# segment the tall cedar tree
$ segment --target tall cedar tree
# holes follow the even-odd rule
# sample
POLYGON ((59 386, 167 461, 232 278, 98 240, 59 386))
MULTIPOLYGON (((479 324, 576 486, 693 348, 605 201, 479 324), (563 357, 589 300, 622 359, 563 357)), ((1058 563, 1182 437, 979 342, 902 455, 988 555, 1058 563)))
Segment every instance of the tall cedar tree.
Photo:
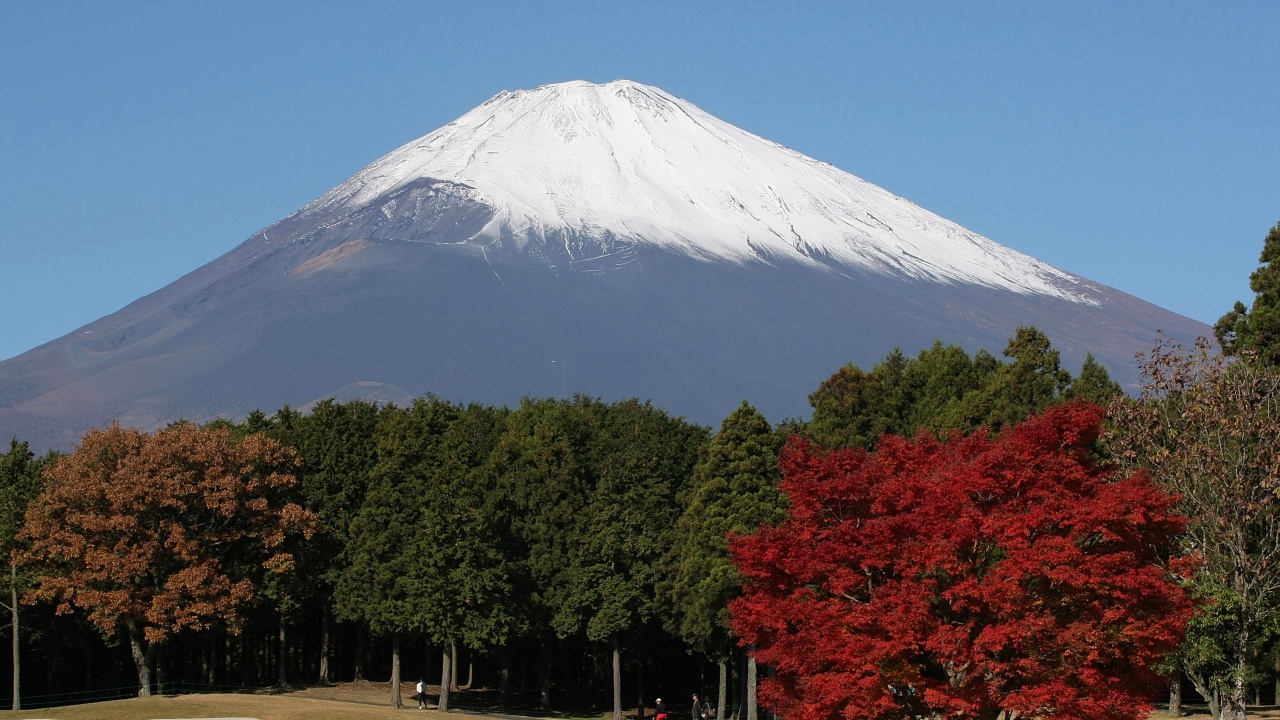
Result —
POLYGON ((1118 401, 1111 406, 1116 428, 1108 445, 1125 465, 1147 468, 1158 484, 1180 497, 1179 510, 1192 520, 1183 541, 1185 551, 1202 559, 1194 580, 1195 594, 1206 601, 1203 611, 1192 624, 1180 656, 1183 669, 1209 703, 1214 718, 1240 720, 1244 717, 1253 660, 1280 622, 1280 499, 1275 495, 1280 489, 1280 371, 1252 359, 1232 362, 1210 351, 1209 341, 1202 339, 1190 353, 1176 343, 1164 339, 1141 361, 1145 384, 1137 402, 1118 401))
POLYGON ((377 426, 377 463, 372 472, 369 489, 351 525, 350 561, 338 578, 335 604, 339 617, 360 622, 375 634, 391 636, 393 642, 391 703, 394 708, 401 708, 399 640, 402 635, 427 631, 429 610, 421 600, 421 579, 409 573, 420 570, 417 537, 426 520, 428 485, 444 458, 443 436, 459 414, 457 407, 431 396, 416 400, 409 409, 387 408, 377 426))
POLYGON ((290 446, 299 454, 302 463, 295 473, 299 480, 295 492, 300 501, 318 515, 320 522, 316 535, 296 549, 297 570, 267 588, 282 613, 281 621, 292 615, 319 615, 321 619, 321 636, 319 644, 318 682, 330 683, 329 654, 329 629, 334 593, 340 574, 349 561, 351 540, 350 527, 365 495, 376 459, 375 434, 380 412, 376 404, 359 399, 340 404, 325 399, 304 416, 285 406, 269 421, 259 413, 251 414, 244 424, 246 430, 256 428, 290 446))
POLYGON ((1120 477, 1093 453, 1104 412, 1097 406, 1075 403, 1056 407, 992 438, 983 432, 942 442, 925 433, 912 440, 886 436, 877 450, 814 451, 805 440, 791 440, 780 461, 791 514, 781 525, 733 540, 730 549, 746 581, 744 596, 731 605, 736 630, 778 674, 762 684, 762 698, 793 720, 876 718, 963 717, 991 720, 1001 717, 1144 718, 1147 692, 1157 680, 1147 668, 1179 643, 1192 605, 1165 561, 1185 523, 1169 511, 1173 501, 1141 473, 1120 477))
POLYGON ((460 408, 439 438, 439 454, 405 469, 415 493, 401 501, 422 505, 422 521, 414 527, 401 573, 406 591, 415 598, 415 611, 420 620, 419 630, 448 656, 444 666, 450 677, 442 677, 439 708, 447 710, 452 674, 452 648, 459 644, 477 651, 502 647, 519 628, 518 600, 512 583, 513 565, 508 538, 509 518, 504 512, 501 495, 494 490, 495 479, 485 463, 498 442, 506 411, 475 405, 460 408))
POLYGON ((668 543, 668 578, 659 589, 668 607, 671 629, 689 647, 717 661, 720 667, 720 685, 717 707, 726 708, 728 663, 737 640, 730 626, 728 603, 740 594, 742 581, 727 552, 727 535, 752 533, 763 524, 775 524, 785 518, 785 499, 778 487, 781 477, 776 460, 784 439, 752 405, 745 401, 725 419, 716 435, 702 448, 688 488, 681 496, 682 509, 668 543))
POLYGON ((180 423, 151 435, 116 425, 86 433, 78 450, 59 459, 45 471, 45 487, 32 503, 19 538, 31 544, 18 560, 40 565, 43 577, 27 599, 54 601, 59 614, 84 611, 106 636, 126 636, 137 668, 141 696, 150 694, 156 649, 177 632, 221 625, 237 632, 241 609, 252 600, 264 573, 288 572, 294 559, 281 549, 290 533, 310 534, 315 518, 308 510, 280 499, 294 484, 295 454, 275 441, 257 435, 235 440, 227 428, 201 429, 189 423, 180 423))
POLYGON ((526 399, 506 419, 501 439, 488 462, 501 496, 506 500, 515 565, 512 579, 516 593, 524 600, 515 607, 525 639, 539 648, 538 682, 541 708, 549 709, 551 697, 550 663, 555 645, 578 631, 580 615, 565 610, 574 607, 577 569, 569 554, 576 541, 576 528, 591 486, 587 457, 592 432, 589 421, 594 402, 579 396, 571 401, 548 399, 526 399))
POLYGON ((1265 364, 1272 367, 1280 367, 1280 262, 1280 223, 1277 223, 1265 237, 1258 267, 1250 276, 1250 289, 1256 294, 1250 309, 1237 300, 1233 309, 1221 317, 1214 326, 1214 334, 1225 353, 1232 356, 1255 355, 1265 364))
POLYGON ((592 401, 593 431, 588 458, 591 479, 595 481, 575 525, 575 541, 569 550, 571 591, 558 617, 569 622, 591 642, 612 645, 614 718, 621 720, 621 654, 625 636, 638 634, 645 624, 657 619, 655 592, 664 540, 675 520, 675 499, 696 463, 698 446, 706 439, 706 430, 673 417, 645 402, 626 400, 609 405, 592 401))

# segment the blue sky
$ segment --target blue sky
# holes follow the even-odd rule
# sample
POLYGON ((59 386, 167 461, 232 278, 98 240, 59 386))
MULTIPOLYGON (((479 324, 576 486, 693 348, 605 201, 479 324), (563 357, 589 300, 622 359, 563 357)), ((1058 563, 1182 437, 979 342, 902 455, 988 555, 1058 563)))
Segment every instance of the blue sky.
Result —
POLYGON ((1280 2, 1101 2, 524 2, 87 2, 0 0, 0 359, 15 355, 105 315, 210 261, 398 146, 445 124, 500 91, 574 79, 602 82, 624 77, 661 87, 740 127, 831 163, 1014 249, 1210 324, 1238 299, 1251 301, 1248 283, 1265 235, 1280 215, 1280 2))

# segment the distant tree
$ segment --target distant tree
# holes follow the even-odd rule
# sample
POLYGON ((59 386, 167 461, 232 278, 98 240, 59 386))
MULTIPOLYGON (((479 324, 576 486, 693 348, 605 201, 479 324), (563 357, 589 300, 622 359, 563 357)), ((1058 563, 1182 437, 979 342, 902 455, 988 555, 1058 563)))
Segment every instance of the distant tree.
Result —
MULTIPOLYGON (((781 477, 776 460, 784 439, 753 406, 745 401, 725 419, 716 435, 703 447, 686 491, 681 496, 681 513, 671 533, 666 564, 670 576, 661 589, 669 608, 672 629, 689 648, 705 654, 720 665, 720 692, 717 707, 726 708, 727 668, 736 640, 731 628, 728 604, 741 593, 742 580, 727 553, 727 534, 743 535, 754 531, 762 524, 775 524, 785 518, 785 499, 778 487, 781 477)), ((754 659, 749 657, 748 692, 754 694, 754 659)), ((748 719, 754 720, 755 713, 749 698, 748 719)))
POLYGON ((1070 373, 1061 368, 1059 351, 1053 349, 1048 337, 1035 327, 1019 326, 1002 354, 1012 361, 1001 365, 988 386, 991 408, 984 423, 994 430, 1013 425, 1065 399, 1065 393, 1071 382, 1070 373))
POLYGON ((945 345, 936 340, 932 347, 921 352, 905 369, 911 401, 907 421, 895 429, 895 435, 912 436, 921 428, 929 429, 936 434, 943 435, 955 430, 969 432, 989 421, 989 400, 983 392, 1003 365, 988 352, 981 350, 972 357, 957 345, 945 345))
POLYGON ((1092 353, 1088 353, 1082 367, 1080 375, 1071 382, 1070 386, 1065 393, 1065 397, 1075 400, 1081 400, 1104 406, 1123 395, 1123 391, 1119 384, 1112 379, 1104 366, 1097 362, 1092 353))
POLYGON ((1177 343, 1165 339, 1141 359, 1145 384, 1137 402, 1118 400, 1110 406, 1116 429, 1108 445, 1117 458, 1131 468, 1147 468, 1157 483, 1179 497, 1179 510, 1192 520, 1183 541, 1183 551, 1202 560, 1193 582, 1194 593, 1205 602, 1178 657, 1185 672, 1208 702, 1214 718, 1243 720, 1254 658, 1280 623, 1280 498, 1276 494, 1280 487, 1280 371, 1250 358, 1234 362, 1210 351, 1209 341, 1202 339, 1190 352, 1177 343))
POLYGON ((1169 512, 1174 499, 1156 489, 1143 473, 1121 476, 1096 460, 1093 450, 1104 412, 1096 406, 1068 403, 990 437, 984 432, 940 442, 927 433, 910 440, 886 436, 873 454, 862 450, 816 451, 802 439, 792 441, 782 455, 783 490, 790 499, 789 517, 779 525, 732 541, 731 550, 745 581, 744 595, 730 606, 738 633, 777 674, 762 683, 762 699, 793 720, 855 720, 863 718, 968 717, 990 720, 1015 717, 1144 718, 1150 683, 1159 679, 1148 669, 1179 642, 1192 605, 1166 564, 1184 523, 1169 512))
POLYGON ((938 342, 909 359, 897 349, 867 372, 848 364, 823 383, 809 398, 814 414, 801 433, 824 447, 859 447, 873 449, 883 433, 911 437, 923 427, 941 436, 954 430, 969 433, 983 426, 994 432, 1071 398, 1106 401, 1119 390, 1106 371, 1090 354, 1086 360, 1081 377, 1076 383, 1060 364, 1060 357, 1045 334, 1034 327, 1019 327, 1003 352, 1010 362, 1003 363, 983 349, 971 357, 963 348, 938 342))
POLYGON ((908 359, 897 348, 867 373, 850 362, 826 380, 808 398, 813 411, 811 419, 805 428, 805 434, 826 447, 872 447, 884 433, 900 434, 907 423, 907 417, 912 399, 904 377, 908 359))
POLYGON ((149 435, 114 424, 85 434, 77 451, 60 458, 45 471, 45 486, 29 508, 19 538, 31 544, 18 554, 18 562, 39 564, 43 575, 27 598, 55 602, 58 615, 82 610, 107 636, 125 635, 136 663, 141 695, 150 695, 156 649, 179 631, 223 625, 236 632, 242 608, 254 598, 256 580, 264 573, 286 572, 294 559, 280 549, 290 533, 310 534, 314 518, 308 510, 279 499, 293 484, 294 454, 276 442, 256 435, 236 440, 227 429, 200 429, 187 422, 149 435))
POLYGON ((1214 335, 1225 353, 1234 357, 1253 352, 1263 364, 1280 368, 1280 262, 1280 223, 1276 223, 1265 237, 1258 267, 1250 276, 1250 288, 1256 295, 1250 308, 1237 300, 1232 310, 1221 317, 1214 326, 1214 335))

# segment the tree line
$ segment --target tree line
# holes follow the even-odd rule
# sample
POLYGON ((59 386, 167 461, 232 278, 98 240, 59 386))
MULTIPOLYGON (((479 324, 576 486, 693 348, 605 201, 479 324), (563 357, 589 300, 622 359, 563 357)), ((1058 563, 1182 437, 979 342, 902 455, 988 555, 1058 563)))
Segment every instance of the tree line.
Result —
POLYGON ((1116 390, 1090 362, 1073 382, 1042 332, 1022 327, 1006 349, 1007 363, 940 343, 910 359, 897 352, 867 373, 846 366, 813 393, 814 420, 772 425, 746 401, 714 433, 638 400, 528 399, 515 408, 455 404, 428 395, 403 408, 360 401, 319 403, 305 413, 290 408, 197 427, 183 421, 151 434, 116 426, 89 432, 74 453, 36 458, 17 440, 4 455, 7 541, 16 563, 11 589, 34 605, 28 654, 41 666, 38 641, 92 645, 94 631, 133 663, 133 679, 143 694, 160 682, 214 686, 331 681, 336 678, 441 675, 441 706, 447 708, 458 657, 477 658, 503 697, 548 707, 576 697, 621 707, 622 680, 643 706, 643 693, 697 686, 698 656, 711 664, 720 707, 744 707, 755 684, 753 663, 738 648, 726 607, 742 586, 727 553, 726 533, 744 534, 786 515, 776 458, 788 434, 803 433, 830 445, 850 444, 868 423, 888 433, 932 413, 938 430, 969 430, 1035 411, 1093 389, 1116 390), (968 396, 966 410, 945 415, 928 408, 952 408, 968 396), (871 411, 856 403, 879 396, 871 411))

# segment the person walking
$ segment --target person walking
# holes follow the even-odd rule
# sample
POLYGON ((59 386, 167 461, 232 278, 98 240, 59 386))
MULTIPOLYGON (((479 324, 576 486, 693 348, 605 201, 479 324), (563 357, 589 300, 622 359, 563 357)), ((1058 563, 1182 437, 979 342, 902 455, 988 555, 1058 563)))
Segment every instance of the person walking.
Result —
POLYGON ((657 698, 655 708, 655 720, 667 720, 668 716, 668 712, 667 707, 661 698, 657 698))
POLYGON ((706 701, 700 700, 699 695, 692 694, 693 704, 691 710, 691 720, 711 720, 710 713, 710 706, 706 701))
POLYGON ((425 710, 427 707, 427 696, 425 679, 420 679, 416 685, 416 698, 418 701, 418 709, 425 710))

